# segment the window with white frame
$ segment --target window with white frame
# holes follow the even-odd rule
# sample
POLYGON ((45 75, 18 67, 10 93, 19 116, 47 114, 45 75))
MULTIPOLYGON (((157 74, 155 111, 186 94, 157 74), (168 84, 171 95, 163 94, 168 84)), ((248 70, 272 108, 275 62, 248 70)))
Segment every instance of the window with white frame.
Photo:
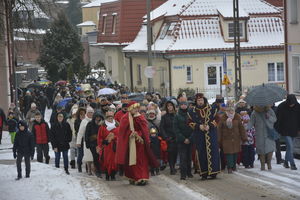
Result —
POLYGON ((268 63, 268 81, 271 82, 280 82, 284 81, 284 66, 283 62, 279 62, 275 63, 268 63))
POLYGON ((192 82, 193 81, 192 78, 192 66, 186 66, 186 82, 192 82))
MULTIPOLYGON (((234 38, 234 23, 228 23, 228 36, 230 39, 234 38)), ((239 23, 240 38, 244 38, 244 26, 243 24, 245 23, 239 23)))
POLYGON ((106 22, 107 14, 104 14, 102 17, 102 34, 105 34, 106 28, 106 22))
POLYGON ((217 71, 217 67, 215 66, 208 66, 207 69, 207 82, 208 80, 207 84, 210 85, 216 85, 217 83, 217 77, 218 79, 217 74, 218 76, 217 71))
POLYGON ((290 24, 297 24, 298 22, 298 3, 297 1, 299 0, 290 0, 290 24))
POLYGON ((117 19, 117 15, 118 14, 114 13, 112 15, 113 18, 112 23, 112 34, 115 34, 116 28, 117 19))
POLYGON ((164 39, 166 35, 170 36, 172 33, 175 27, 176 23, 174 22, 172 23, 165 23, 163 27, 161 32, 160 39, 164 39))
POLYGON ((97 20, 99 20, 100 16, 100 11, 97 11, 96 16, 97 14, 97 20))
POLYGON ((137 66, 137 84, 140 85, 142 84, 142 67, 139 63, 137 66))
POLYGON ((293 88, 293 92, 298 93, 300 93, 300 55, 296 56, 292 56, 292 80, 293 88))

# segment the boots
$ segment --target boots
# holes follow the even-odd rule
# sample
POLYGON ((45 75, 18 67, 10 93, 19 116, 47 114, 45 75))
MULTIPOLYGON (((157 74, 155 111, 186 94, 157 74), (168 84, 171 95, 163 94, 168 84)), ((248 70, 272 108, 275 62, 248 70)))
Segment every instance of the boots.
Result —
POLYGON ((111 180, 111 181, 115 181, 116 180, 115 175, 116 173, 117 172, 113 171, 110 176, 111 180))
POLYGON ((268 170, 271 170, 272 168, 271 163, 273 152, 269 152, 267 155, 267 162, 268 170))
POLYGON ((265 155, 260 154, 259 157, 261 165, 261 169, 262 171, 265 170, 265 155))
POLYGON ((297 170, 297 168, 295 164, 291 164, 291 170, 297 170))
POLYGON ((67 167, 65 167, 65 172, 68 176, 70 174, 67 167))
POLYGON ((109 175, 107 171, 106 174, 106 179, 105 177, 106 181, 109 181, 110 176, 109 175))
POLYGON ((49 164, 50 158, 50 156, 48 155, 45 160, 45 163, 48 164, 49 164))
POLYGON ((72 169, 75 169, 75 160, 71 160, 70 163, 70 165, 72 169))
POLYGON ((282 165, 286 168, 289 168, 289 164, 288 161, 284 161, 284 165, 282 165))
POLYGON ((82 166, 80 165, 78 165, 78 172, 80 172, 81 174, 82 170, 82 166))

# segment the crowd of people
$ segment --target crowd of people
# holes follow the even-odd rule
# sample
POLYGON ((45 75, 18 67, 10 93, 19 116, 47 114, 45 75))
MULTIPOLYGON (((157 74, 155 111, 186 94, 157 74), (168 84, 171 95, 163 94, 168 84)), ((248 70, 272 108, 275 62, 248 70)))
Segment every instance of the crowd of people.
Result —
POLYGON ((237 165, 242 165, 246 168, 253 168, 256 153, 261 164, 260 170, 272 170, 271 161, 274 152, 276 152, 277 163, 293 170, 297 169, 293 156, 293 140, 299 131, 300 107, 294 95, 288 95, 286 100, 276 108, 272 105, 261 107, 257 106, 251 107, 247 105, 243 95, 237 103, 230 100, 225 103, 222 97, 218 96, 212 105, 203 94, 199 93, 192 97, 187 97, 184 92, 176 97, 163 97, 155 93, 147 93, 143 101, 139 102, 128 99, 128 93, 122 91, 113 96, 97 96, 97 89, 91 89, 84 91, 77 86, 61 86, 57 85, 25 92, 20 112, 12 102, 7 113, 7 119, 4 111, 0 108, 0 143, 3 129, 7 125, 13 147, 13 154, 17 164, 17 180, 22 179, 21 168, 21 163, 24 156, 26 167, 26 177, 30 177, 30 162, 34 157, 36 151, 37 161, 49 164, 50 160, 49 151, 49 142, 55 153, 55 167, 60 168, 60 157, 63 156, 63 163, 66 174, 70 174, 69 167, 78 169, 79 174, 85 167, 87 174, 99 177, 105 176, 106 181, 116 180, 116 175, 128 177, 130 184, 138 185, 146 185, 150 175, 158 175, 169 166, 170 175, 176 175, 179 167, 180 180, 192 179, 194 174, 200 174, 202 180, 215 179, 218 173, 225 169, 230 174, 237 170, 237 165), (281 157, 280 142, 277 132, 284 137, 287 148, 284 161, 281 157), (49 125, 44 119, 46 107, 51 108, 52 112, 49 125))

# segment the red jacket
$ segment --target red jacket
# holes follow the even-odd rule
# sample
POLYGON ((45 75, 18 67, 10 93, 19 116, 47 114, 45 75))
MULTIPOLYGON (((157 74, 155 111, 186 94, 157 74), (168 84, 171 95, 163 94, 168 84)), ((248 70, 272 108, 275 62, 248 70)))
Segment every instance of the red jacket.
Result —
POLYGON ((125 111, 125 113, 121 110, 119 110, 115 115, 114 119, 119 123, 120 123, 121 119, 126 113, 125 111))
POLYGON ((43 121, 40 123, 39 123, 35 121, 33 126, 32 131, 34 135, 35 139, 35 143, 38 144, 47 144, 49 141, 49 128, 48 124, 44 121, 43 121))

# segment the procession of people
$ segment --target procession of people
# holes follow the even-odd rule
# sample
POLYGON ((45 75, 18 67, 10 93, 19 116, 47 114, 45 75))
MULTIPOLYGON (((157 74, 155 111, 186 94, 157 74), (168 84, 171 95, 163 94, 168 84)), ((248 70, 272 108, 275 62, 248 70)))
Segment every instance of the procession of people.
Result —
POLYGON ((286 168, 297 170, 293 156, 293 141, 300 129, 300 106, 295 96, 289 93, 285 102, 280 104, 277 110, 274 109, 274 102, 252 103, 251 94, 245 98, 243 95, 237 103, 232 100, 225 101, 221 96, 217 96, 216 101, 210 105, 204 94, 198 93, 193 96, 187 96, 184 92, 177 97, 162 97, 157 93, 146 93, 144 99, 138 100, 128 98, 129 91, 124 87, 110 86, 116 93, 100 94, 100 88, 94 85, 87 90, 83 90, 80 85, 64 85, 48 85, 43 88, 26 91, 23 96, 20 112, 13 103, 7 113, 7 119, 4 111, 0 108, 0 145, 3 128, 7 125, 13 146, 13 155, 17 160, 18 175, 17 180, 22 179, 21 168, 21 161, 24 156, 26 165, 26 178, 30 178, 30 159, 34 159, 35 150, 38 162, 50 163, 51 159, 55 160, 55 167, 60 168, 60 157, 63 156, 63 164, 66 174, 70 174, 69 168, 77 168, 80 174, 86 169, 88 175, 94 175, 100 178, 105 177, 105 181, 115 181, 117 176, 125 176, 132 185, 147 185, 150 176, 158 175, 169 166, 169 175, 176 175, 178 169, 181 181, 199 174, 202 180, 217 178, 218 173, 225 169, 227 173, 231 174, 238 170, 237 164, 246 168, 254 168, 255 154, 257 154, 261 164, 260 170, 272 170, 271 161, 280 135, 285 139, 287 147, 284 161, 278 160, 278 164, 283 163, 286 168), (53 109, 49 125, 45 119, 45 108, 53 109), (49 142, 55 154, 55 158, 49 157, 49 142))

